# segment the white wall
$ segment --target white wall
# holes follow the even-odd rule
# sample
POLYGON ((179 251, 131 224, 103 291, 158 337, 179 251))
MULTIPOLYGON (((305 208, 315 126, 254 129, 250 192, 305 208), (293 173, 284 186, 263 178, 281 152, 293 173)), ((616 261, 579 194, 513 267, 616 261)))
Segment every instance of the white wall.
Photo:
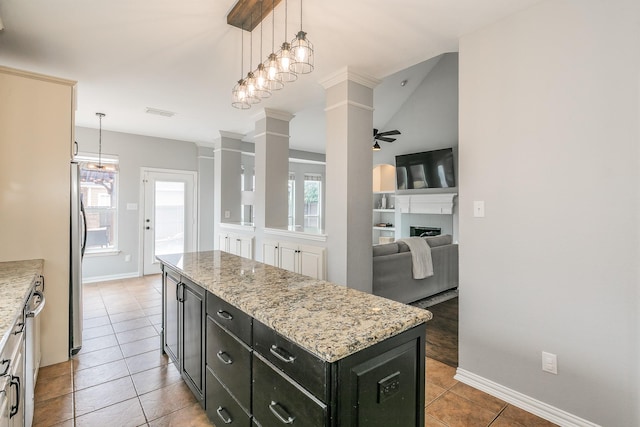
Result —
MULTIPOLYGON (((120 253, 116 255, 102 256, 85 255, 83 263, 83 280, 88 281, 96 278, 136 276, 140 274, 138 266, 139 262, 140 236, 139 211, 126 209, 127 203, 137 203, 139 209, 143 208, 140 198, 140 167, 146 167, 198 171, 198 149, 194 143, 108 131, 102 129, 102 153, 118 155, 120 163, 118 209, 118 245, 120 253), (131 255, 131 261, 125 262, 125 255, 131 255)), ((98 153, 98 129, 75 127, 75 137, 81 153, 98 153)), ((103 126, 108 117, 103 120, 103 126)))
POLYGON ((638 353, 640 144, 640 48, 640 3, 635 0, 554 0, 545 2, 460 39, 460 338, 460 368, 589 421, 606 426, 639 426, 638 353), (558 355, 558 376, 541 371, 541 350, 558 355), (486 218, 472 218, 472 201, 486 201, 486 218))

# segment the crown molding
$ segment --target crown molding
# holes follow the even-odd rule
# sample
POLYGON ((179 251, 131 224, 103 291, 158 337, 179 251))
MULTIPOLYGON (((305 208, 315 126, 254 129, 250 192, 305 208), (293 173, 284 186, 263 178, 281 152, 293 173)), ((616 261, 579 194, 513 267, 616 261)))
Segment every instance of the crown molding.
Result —
POLYGON ((327 89, 345 81, 352 81, 361 85, 372 89, 381 83, 381 80, 375 78, 355 71, 347 66, 341 69, 319 82, 325 89, 327 89))
POLYGON ((271 118, 289 122, 296 116, 288 112, 268 108, 264 108, 264 109, 253 116, 256 121, 267 118, 271 118))

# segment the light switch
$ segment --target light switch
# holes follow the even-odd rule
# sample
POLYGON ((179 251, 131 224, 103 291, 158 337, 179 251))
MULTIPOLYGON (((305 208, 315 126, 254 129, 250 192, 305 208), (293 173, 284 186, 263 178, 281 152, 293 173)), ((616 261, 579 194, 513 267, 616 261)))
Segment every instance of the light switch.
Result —
POLYGON ((126 205, 126 209, 134 211, 138 209, 138 204, 136 203, 127 203, 126 205))
POLYGON ((473 204, 473 213, 474 217, 485 217, 485 202, 483 201, 474 201, 473 204))

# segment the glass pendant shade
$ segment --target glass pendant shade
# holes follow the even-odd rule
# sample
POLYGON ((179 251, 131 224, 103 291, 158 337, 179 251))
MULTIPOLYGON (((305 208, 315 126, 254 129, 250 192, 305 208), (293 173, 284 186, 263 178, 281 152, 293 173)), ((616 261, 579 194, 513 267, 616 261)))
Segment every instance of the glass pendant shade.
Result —
POLYGON ((272 91, 281 89, 285 86, 281 79, 280 74, 281 70, 277 55, 275 53, 271 53, 267 59, 264 64, 267 76, 267 80, 268 88, 272 91))
POLYGON ((255 77, 255 92, 258 97, 263 98, 269 98, 271 95, 271 93, 268 82, 268 77, 266 67, 265 69, 264 64, 260 63, 254 73, 255 77))
POLYGON ((282 82, 286 83, 293 82, 297 80, 297 76, 295 72, 291 71, 290 66, 292 62, 291 55, 291 46, 289 42, 284 42, 281 47, 280 51, 278 53, 278 59, 281 69, 279 73, 279 76, 282 82))
POLYGON ((256 87, 256 80, 254 75, 252 71, 249 71, 245 80, 247 90, 246 93, 246 99, 249 104, 255 104, 261 101, 257 94, 256 87))
POLYGON ((247 87, 245 82, 242 78, 234 87, 232 91, 232 107, 240 109, 248 109, 252 106, 247 102, 247 87))
POLYGON ((314 62, 313 45, 306 37, 306 33, 302 30, 298 32, 296 37, 291 44, 291 59, 290 70, 298 74, 306 74, 312 72, 314 68, 314 62))

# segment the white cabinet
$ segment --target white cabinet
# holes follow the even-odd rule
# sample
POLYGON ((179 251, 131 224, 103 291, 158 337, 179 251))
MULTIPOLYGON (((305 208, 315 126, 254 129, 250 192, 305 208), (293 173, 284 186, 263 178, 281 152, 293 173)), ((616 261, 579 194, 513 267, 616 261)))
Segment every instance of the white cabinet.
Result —
POLYGON ((267 264, 282 268, 297 273, 312 277, 317 279, 324 280, 326 276, 325 271, 325 248, 315 246, 298 244, 293 242, 265 240, 263 243, 263 262, 267 264))
POLYGON ((220 250, 249 259, 253 259, 253 237, 249 236, 232 233, 223 233, 219 235, 219 246, 220 250))

